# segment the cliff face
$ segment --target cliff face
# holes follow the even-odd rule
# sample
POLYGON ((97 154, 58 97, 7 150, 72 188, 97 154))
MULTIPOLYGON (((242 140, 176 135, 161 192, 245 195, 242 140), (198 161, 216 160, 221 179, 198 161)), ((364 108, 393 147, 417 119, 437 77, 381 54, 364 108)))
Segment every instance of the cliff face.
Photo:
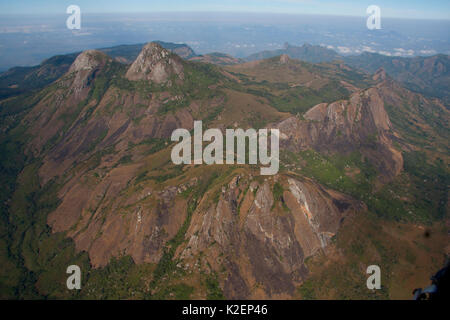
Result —
POLYGON ((177 187, 169 187, 162 190, 156 190, 149 186, 130 196, 124 196, 121 192, 136 173, 134 168, 128 168, 115 170, 94 187, 75 183, 75 179, 61 190, 60 195, 63 200, 60 206, 49 216, 48 221, 54 232, 67 231, 67 235, 74 239, 78 250, 88 251, 94 267, 106 266, 112 256, 118 256, 124 253, 131 256, 136 263, 156 263, 160 260, 166 242, 174 237, 186 218, 187 206, 186 200, 177 196, 181 190, 195 186, 195 180, 182 184, 177 187))
POLYGON ((287 176, 279 176, 259 182, 247 175, 239 175, 234 177, 228 185, 224 187, 217 203, 205 206, 200 205, 201 210, 196 211, 186 235, 187 243, 177 251, 187 269, 196 265, 211 266, 212 271, 219 272, 224 266, 228 270, 223 283, 226 296, 234 299, 249 298, 266 298, 287 297, 293 294, 295 288, 306 276, 308 272, 304 264, 306 258, 325 248, 336 233, 342 221, 349 213, 364 209, 362 204, 344 195, 323 188, 311 181, 287 176), (281 196, 274 194, 274 184, 282 185, 284 190, 281 196))
POLYGON ((99 51, 95 50, 88 50, 81 53, 75 60, 69 69, 68 74, 71 77, 73 77, 72 84, 70 90, 73 91, 77 100, 80 100, 86 96, 82 94, 83 89, 87 89, 90 87, 91 83, 95 77, 97 72, 99 72, 101 68, 103 68, 108 60, 111 60, 107 55, 99 51))
POLYGON ((184 80, 183 67, 181 59, 156 43, 151 43, 146 45, 145 45, 140 54, 127 71, 126 76, 128 80, 147 80, 159 84, 168 82, 171 76, 174 76, 176 80, 180 81, 184 80))
POLYGON ((318 104, 305 113, 304 120, 297 117, 288 118, 277 125, 281 133, 281 146, 291 150, 298 151, 312 148, 320 152, 329 153, 349 153, 353 151, 359 151, 366 157, 379 169, 382 174, 380 178, 385 182, 396 176, 402 168, 403 164, 401 153, 393 148, 394 130, 384 107, 384 96, 382 88, 375 87, 352 94, 348 100, 337 101, 329 104, 325 103, 318 104))
POLYGON ((44 90, 40 93, 42 97, 23 121, 28 127, 29 132, 32 138, 31 142, 26 148, 37 157, 42 152, 47 142, 61 132, 69 123, 65 120, 72 118, 79 110, 79 106, 88 96, 92 88, 96 78, 103 72, 106 64, 112 60, 103 53, 95 50, 89 50, 79 54, 69 69, 69 71, 58 80, 49 88, 44 90))

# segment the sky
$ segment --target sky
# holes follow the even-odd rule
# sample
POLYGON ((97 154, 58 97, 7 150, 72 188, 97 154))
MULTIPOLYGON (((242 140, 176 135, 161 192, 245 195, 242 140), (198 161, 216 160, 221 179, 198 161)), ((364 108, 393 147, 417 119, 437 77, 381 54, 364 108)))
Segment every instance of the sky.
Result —
POLYGON ((352 0, 331 1, 327 0, 116 0, 0 0, 0 14, 65 14, 66 9, 70 4, 78 5, 83 13, 121 13, 144 12, 170 12, 191 11, 250 12, 306 14, 316 14, 350 16, 367 16, 366 10, 369 5, 379 5, 382 17, 391 18, 430 19, 441 19, 450 20, 450 0, 352 0))

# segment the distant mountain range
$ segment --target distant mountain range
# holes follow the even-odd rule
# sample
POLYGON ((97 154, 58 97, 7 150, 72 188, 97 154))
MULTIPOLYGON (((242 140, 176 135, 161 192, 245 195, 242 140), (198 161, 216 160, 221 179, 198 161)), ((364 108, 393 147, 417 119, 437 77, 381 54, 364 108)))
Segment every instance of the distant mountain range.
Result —
POLYGON ((409 89, 421 93, 440 98, 448 102, 450 98, 450 58, 448 55, 440 54, 428 57, 413 57, 409 58, 401 57, 387 56, 376 53, 365 52, 360 55, 354 56, 342 56, 333 50, 321 46, 306 44, 299 47, 286 43, 284 48, 271 51, 265 51, 251 55, 244 60, 251 61, 265 59, 285 54, 292 58, 301 60, 312 63, 329 62, 335 60, 342 60, 349 66, 366 71, 372 74, 380 68, 384 69, 388 75, 405 85, 409 89))
POLYGON ((241 63, 245 62, 245 60, 233 57, 233 56, 227 54, 216 52, 215 52, 203 55, 196 56, 189 59, 192 61, 195 61, 207 63, 210 63, 218 65, 232 65, 241 63))
MULTIPOLYGON (((27 91, 42 88, 51 83, 68 71, 70 66, 81 52, 64 55, 59 55, 43 61, 40 65, 28 67, 14 67, 5 72, 0 75, 0 99, 20 94, 27 91)), ((133 62, 141 51, 145 44, 137 44, 133 45, 122 45, 106 48, 98 49, 121 63, 129 64, 133 62)), ((175 53, 182 58, 187 59, 197 56, 195 52, 190 47, 185 44, 178 44, 159 41, 154 41, 165 48, 175 53)))
POLYGON ((284 54, 288 55, 290 58, 302 60, 308 62, 314 63, 327 62, 343 58, 333 50, 320 46, 308 44, 304 44, 300 47, 289 45, 291 44, 286 43, 283 49, 279 49, 270 51, 264 51, 251 55, 244 60, 249 61, 260 60, 278 56, 284 54))
MULTIPOLYGON (((447 102, 450 101, 450 56, 442 54, 426 57, 414 57, 410 58, 387 56, 376 53, 365 52, 356 56, 342 56, 333 50, 318 45, 304 44, 300 46, 294 46, 286 43, 283 49, 259 52, 251 55, 244 59, 239 59, 223 53, 213 53, 202 55, 197 55, 192 48, 185 44, 178 44, 160 41, 154 41, 169 50, 186 60, 190 60, 221 65, 230 65, 265 59, 282 55, 286 55, 291 58, 313 63, 318 63, 335 61, 341 61, 350 66, 372 74, 380 68, 384 69, 389 76, 403 84, 407 88, 413 91, 440 98, 447 102)), ((54 81, 66 72, 80 52, 56 56, 44 61, 39 66, 25 67, 14 67, 0 75, 0 99, 16 95, 30 90, 42 88, 54 81)), ((136 44, 134 45, 123 45, 98 49, 123 64, 129 64, 133 62, 141 51, 145 44, 136 44)))
MULTIPOLYGON (((116 58, 119 62, 123 62, 128 64, 133 62, 137 57, 142 50, 145 44, 138 44, 134 45, 123 45, 107 48, 98 49, 111 57, 116 58)), ((160 41, 154 41, 159 44, 164 48, 171 51, 179 56, 184 59, 189 59, 198 55, 188 45, 184 44, 179 44, 160 41)))
POLYGON ((448 103, 450 100, 450 58, 448 55, 440 54, 428 57, 418 57, 406 58, 385 56, 377 53, 371 53, 365 52, 357 56, 350 56, 343 58, 346 64, 359 69, 372 73, 381 67, 393 78, 401 83, 410 90, 443 99, 448 103))
POLYGON ((57 79, 65 73, 78 55, 80 53, 72 53, 74 54, 59 55, 43 61, 40 65, 28 67, 15 67, 8 70, 1 74, 0 75, 0 99, 17 95, 32 90, 42 88, 57 79))

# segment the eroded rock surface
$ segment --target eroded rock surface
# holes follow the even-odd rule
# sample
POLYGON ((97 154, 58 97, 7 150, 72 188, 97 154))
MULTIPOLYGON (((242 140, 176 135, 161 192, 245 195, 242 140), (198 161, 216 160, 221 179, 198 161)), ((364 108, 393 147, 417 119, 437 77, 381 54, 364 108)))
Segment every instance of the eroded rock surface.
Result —
POLYGON ((305 121, 293 116, 276 125, 280 130, 281 146, 294 151, 299 151, 312 148, 319 152, 330 153, 337 152, 346 154, 355 151, 359 151, 375 165, 380 172, 382 181, 388 181, 399 173, 403 165, 403 160, 400 152, 393 147, 393 139, 395 135, 389 118, 384 107, 384 96, 382 88, 376 87, 352 94, 348 100, 342 100, 331 103, 320 103, 304 114, 305 121))
POLYGON ((351 212, 364 209, 364 205, 342 194, 326 190, 312 181, 280 176, 278 180, 282 182, 285 189, 282 199, 286 209, 280 209, 280 203, 275 201, 272 189, 273 182, 265 181, 263 183, 249 182, 244 178, 236 177, 230 182, 217 203, 195 213, 186 237, 189 241, 178 253, 180 258, 187 262, 201 255, 215 271, 219 272, 222 266, 228 266, 223 286, 227 297, 236 299, 254 297, 286 297, 293 293, 295 286, 305 279, 308 272, 304 264, 304 260, 327 246, 330 240, 336 233, 343 218, 351 212))
POLYGON ((163 48, 157 43, 150 43, 145 45, 140 54, 127 71, 126 76, 129 80, 148 80, 159 84, 167 82, 173 76, 178 80, 183 80, 184 78, 183 67, 181 59, 177 56, 172 54, 167 50, 163 48))

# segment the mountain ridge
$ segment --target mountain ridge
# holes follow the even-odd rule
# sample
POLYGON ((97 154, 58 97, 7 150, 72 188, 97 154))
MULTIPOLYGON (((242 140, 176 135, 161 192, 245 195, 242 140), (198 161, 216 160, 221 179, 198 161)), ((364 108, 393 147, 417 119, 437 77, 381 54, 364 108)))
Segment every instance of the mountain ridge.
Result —
MULTIPOLYGON (((63 297, 68 294, 56 284, 65 282, 65 272, 53 282, 54 264, 63 271, 66 263, 76 257, 89 277, 80 295, 84 297, 111 297, 169 298, 174 291, 190 288, 195 298, 293 298, 306 295, 304 285, 311 277, 307 261, 339 250, 345 261, 351 261, 352 254, 368 254, 367 261, 381 263, 387 268, 410 268, 385 257, 388 250, 403 258, 402 247, 390 248, 396 240, 422 256, 425 239, 403 240, 399 236, 390 244, 376 235, 383 235, 380 225, 371 237, 358 233, 345 246, 354 250, 348 253, 334 244, 350 234, 338 232, 346 223, 362 216, 368 223, 390 221, 434 222, 445 217, 448 173, 441 168, 448 163, 448 129, 445 122, 450 113, 441 103, 405 89, 381 69, 374 75, 363 74, 341 63, 313 64, 281 56, 247 64, 222 67, 178 58, 157 44, 149 44, 130 66, 97 51, 86 51, 79 55, 63 76, 32 96, 26 106, 0 137, 8 142, 0 144, 7 152, 15 138, 29 159, 19 171, 18 185, 11 196, 8 219, 16 228, 7 232, 11 250, 19 257, 18 266, 34 272, 36 279, 25 280, 47 297, 63 297), (205 127, 223 130, 232 127, 253 128, 276 127, 280 129, 282 155, 280 173, 270 177, 259 176, 258 166, 177 166, 170 162, 171 134, 175 128, 193 129, 193 120, 204 120, 205 127), (112 273, 119 275, 118 282, 113 281, 111 292, 105 291, 104 277, 112 273), (134 275, 139 274, 137 282, 122 281, 134 275), (154 77, 154 69, 163 70, 163 77, 154 77), (65 254, 56 254, 58 247, 65 248, 65 254), (365 251, 357 244, 367 240, 365 251), (422 151, 425 159, 413 152, 422 151)), ((21 96, 2 101, 2 107, 13 109, 22 103, 21 96)), ((341 264, 347 274, 357 277, 359 271, 341 264)), ((438 260, 434 250, 426 256, 438 260)), ((386 297, 387 292, 378 292, 375 297, 386 297)), ((443 240, 435 243, 439 251, 443 240)), ((365 297, 357 290, 353 295, 365 297)), ((435 235, 441 239, 442 230, 435 235)))
MULTIPOLYGON (((245 61, 252 61, 286 54, 292 58, 312 62, 329 62, 340 59, 350 66, 371 73, 382 67, 394 78, 405 85, 411 90, 428 95, 435 96, 448 101, 450 94, 448 90, 449 76, 448 66, 449 62, 448 55, 440 54, 427 57, 404 57, 386 56, 376 53, 365 52, 356 56, 342 56, 330 49, 319 46, 307 44, 297 47, 286 43, 285 48, 272 51, 264 51, 243 59, 239 59, 220 53, 213 53, 199 56, 188 46, 184 44, 177 44, 160 41, 155 41, 165 48, 179 54, 181 58, 222 65, 232 65, 241 63, 245 61), (437 74, 430 74, 430 67, 436 64, 440 64, 442 70, 437 74)), ((18 67, 12 68, 0 74, 0 98, 14 96, 30 89, 39 89, 52 82, 64 73, 69 68, 67 64, 73 62, 79 53, 56 56, 46 60, 38 66, 30 67, 18 67), (50 69, 55 74, 42 78, 43 69, 50 69), (58 62, 54 63, 55 59, 65 61, 67 63, 58 62), (28 79, 34 79, 31 83, 28 79)), ((121 45, 113 47, 100 49, 122 63, 129 64, 134 61, 144 44, 136 45, 121 45)))
POLYGON ((340 59, 342 57, 334 51, 330 49, 321 46, 313 45, 306 43, 299 47, 290 45, 289 43, 286 43, 283 49, 279 49, 271 51, 263 51, 249 56, 245 58, 246 61, 250 61, 266 59, 284 54, 288 55, 292 58, 302 60, 308 62, 314 63, 327 62, 340 59))

